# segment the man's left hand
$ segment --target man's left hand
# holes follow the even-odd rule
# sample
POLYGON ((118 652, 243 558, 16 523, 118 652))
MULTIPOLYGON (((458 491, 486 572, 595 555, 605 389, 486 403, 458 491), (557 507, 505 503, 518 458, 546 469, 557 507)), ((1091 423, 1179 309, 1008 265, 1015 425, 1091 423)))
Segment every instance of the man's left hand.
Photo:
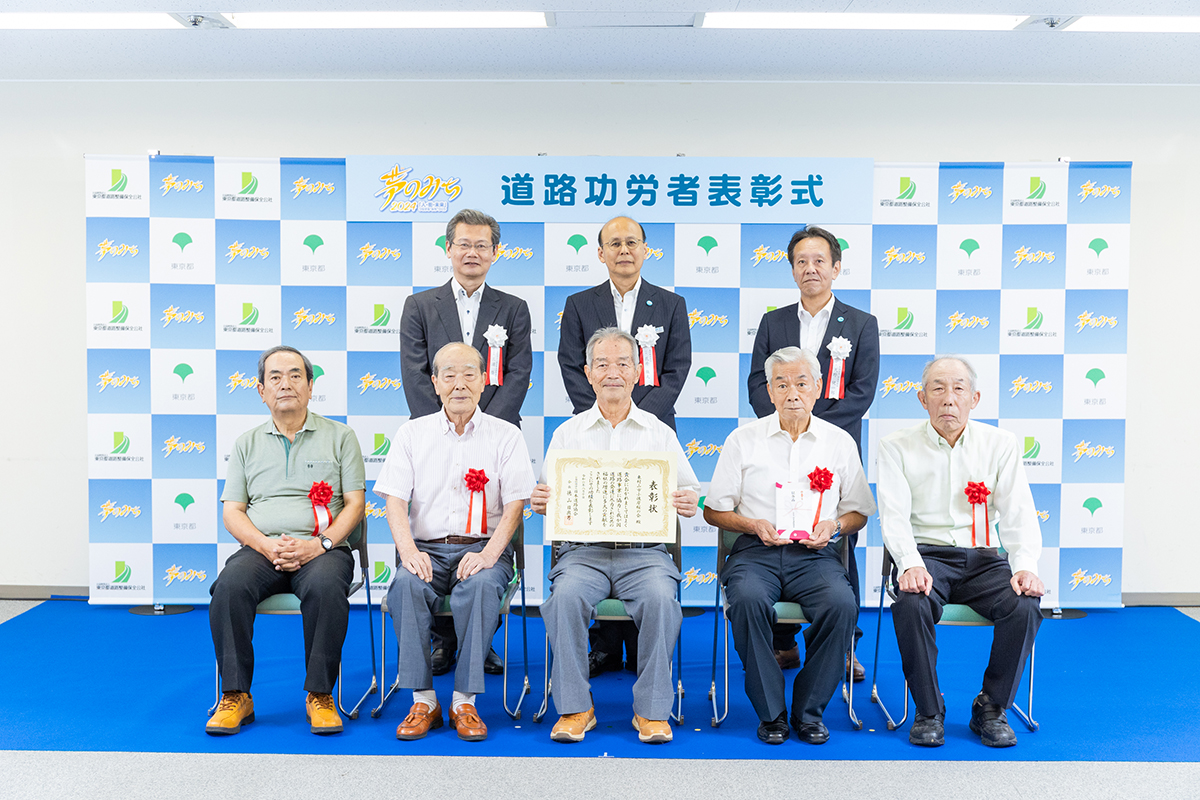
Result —
POLYGON ((698 494, 694 491, 690 490, 678 490, 671 493, 671 501, 677 512, 681 516, 688 518, 692 517, 696 514, 699 500, 698 494))
POLYGON ((291 572, 297 571, 304 565, 324 552, 323 548, 318 538, 304 539, 297 539, 286 535, 280 536, 280 546, 278 550, 278 557, 273 561, 278 571, 291 572))
POLYGON ((488 556, 486 550, 479 552, 468 552, 460 559, 457 571, 457 576, 458 580, 463 580, 485 569, 491 568, 496 563, 496 559, 488 556))
POLYGON ((798 543, 815 550, 825 548, 831 539, 836 529, 836 520, 821 520, 815 527, 811 533, 809 539, 801 539, 798 543))
POLYGON ((1045 588, 1041 579, 1034 574, 1026 570, 1022 570, 1014 574, 1010 581, 1013 590, 1019 595, 1024 595, 1032 597, 1042 597, 1045 593, 1045 588))

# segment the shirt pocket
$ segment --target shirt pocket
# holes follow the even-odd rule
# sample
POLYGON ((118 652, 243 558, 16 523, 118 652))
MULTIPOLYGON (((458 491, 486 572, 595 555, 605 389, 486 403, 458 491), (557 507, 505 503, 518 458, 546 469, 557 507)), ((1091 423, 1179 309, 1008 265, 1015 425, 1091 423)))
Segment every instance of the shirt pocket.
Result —
POLYGON ((302 480, 307 484, 322 482, 327 483, 331 488, 336 498, 342 494, 341 471, 340 464, 332 460, 306 460, 302 462, 301 473, 302 480))

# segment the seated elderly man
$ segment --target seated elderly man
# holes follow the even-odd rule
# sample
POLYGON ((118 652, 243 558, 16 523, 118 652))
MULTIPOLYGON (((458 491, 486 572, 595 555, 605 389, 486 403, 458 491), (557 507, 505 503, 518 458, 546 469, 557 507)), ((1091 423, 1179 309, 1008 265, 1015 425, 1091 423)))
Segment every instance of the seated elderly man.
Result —
POLYGON ((943 745, 945 708, 937 680, 935 626, 946 603, 965 604, 994 623, 993 644, 981 691, 972 704, 970 727, 990 747, 1015 746, 1016 738, 1006 719, 1041 621, 1040 600, 1045 588, 1036 571, 1041 548, 1040 529, 1016 438, 1004 430, 968 419, 980 398, 975 370, 962 358, 942 356, 926 365, 918 397, 930 420, 885 436, 880 442, 878 492, 883 541, 897 565, 899 590, 892 614, 904 669, 918 713, 910 731, 910 743, 923 746, 943 745))
POLYGON ((513 576, 513 554, 510 544, 535 481, 524 439, 515 425, 487 414, 477 407, 486 381, 482 354, 467 343, 446 343, 434 356, 431 379, 443 406, 439 412, 411 420, 399 429, 374 489, 386 501, 386 515, 402 564, 388 592, 388 605, 399 645, 399 686, 412 689, 414 705, 395 733, 400 740, 416 740, 442 725, 441 709, 432 687, 430 639, 434 611, 448 595, 459 647, 449 724, 463 741, 485 740, 488 732, 475 707, 475 695, 485 690, 484 662, 499 621, 503 592, 513 576))
POLYGON ((838 550, 830 541, 859 531, 876 508, 852 437, 843 430, 810 414, 821 391, 820 365, 812 351, 786 346, 766 358, 767 390, 776 412, 733 431, 724 443, 705 503, 704 516, 709 525, 740 534, 721 573, 736 647, 745 667, 745 689, 759 718, 758 738, 770 744, 782 744, 790 737, 783 675, 773 651, 774 604, 780 600, 798 602, 812 624, 804 631, 806 659, 793 684, 791 722, 802 742, 822 745, 830 736, 821 716, 841 678, 857 616, 857 604, 838 550))
POLYGON ((349 612, 347 593, 353 574, 353 557, 344 541, 363 519, 365 482, 362 454, 352 429, 307 410, 315 375, 309 359, 292 347, 278 346, 264 352, 258 362, 258 391, 272 418, 237 438, 230 456, 222 499, 224 526, 243 546, 230 557, 211 589, 210 624, 224 694, 205 730, 214 735, 237 734, 243 724, 255 720, 250 690, 254 667, 252 636, 257 603, 274 593, 294 593, 300 598, 304 637, 307 699, 306 714, 314 734, 340 733, 343 726, 330 693, 337 679, 349 612))
MULTIPOLYGON (((622 601, 638 628, 637 679, 634 685, 633 725, 643 743, 664 743, 672 740, 669 718, 673 695, 670 673, 671 655, 678 637, 682 615, 675 593, 681 576, 664 545, 645 543, 561 543, 557 563, 550 573, 551 595, 541 607, 553 653, 552 682, 554 703, 561 716, 550 734, 555 742, 576 742, 597 725, 588 681, 587 626, 597 603, 612 596, 622 601)), ((699 483, 672 429, 656 417, 638 408, 630 399, 639 368, 635 338, 618 327, 598 329, 587 342, 585 373, 597 397, 594 406, 564 422, 555 432, 548 450, 620 450, 670 452, 676 453, 678 489, 671 494, 671 503, 682 517, 696 514, 699 483)), ((545 515, 551 487, 544 482, 535 487, 530 503, 534 511, 545 515)))

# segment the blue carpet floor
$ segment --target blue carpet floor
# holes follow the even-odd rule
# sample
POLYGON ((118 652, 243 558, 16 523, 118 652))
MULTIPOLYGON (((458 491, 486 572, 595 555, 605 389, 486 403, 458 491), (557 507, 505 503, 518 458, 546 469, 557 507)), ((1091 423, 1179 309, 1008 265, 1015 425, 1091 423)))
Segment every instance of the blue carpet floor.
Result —
MULTIPOLYGON (((929 751, 907 744, 908 724, 890 733, 869 694, 876 612, 863 611, 860 623, 866 633, 860 657, 868 669, 868 683, 859 684, 854 702, 864 730, 853 731, 841 699, 836 695, 825 712, 832 739, 818 748, 793 740, 782 746, 765 746, 755 738, 756 720, 742 688, 742 671, 731 642, 730 714, 720 729, 710 727, 711 706, 707 698, 711 673, 713 612, 684 620, 685 724, 676 728, 674 743, 661 746, 640 745, 630 724, 632 674, 611 672, 592 682, 599 725, 581 744, 561 745, 548 740, 554 708, 542 724, 532 723, 533 712, 541 702, 543 629, 540 619, 529 620, 531 694, 521 721, 511 721, 500 708, 500 676, 494 677, 477 705, 491 732, 486 742, 466 744, 446 726, 418 742, 398 742, 393 732, 412 701, 408 692, 397 692, 378 720, 364 713, 337 736, 313 737, 305 722, 300 618, 259 616, 256 627, 255 722, 237 736, 216 738, 204 734, 205 713, 213 699, 213 658, 205 608, 173 617, 135 617, 122 608, 92 607, 77 601, 50 601, 0 626, 0 670, 8 677, 0 708, 7 723, 0 730, 0 750, 30 750, 605 757, 795 759, 1091 761, 1199 761, 1200 753, 1200 624, 1170 608, 1139 608, 1091 612, 1082 620, 1047 620, 1038 636, 1035 711, 1042 730, 1032 734, 1013 717, 1020 745, 1000 751, 985 748, 968 730, 969 706, 979 686, 991 639, 990 628, 939 628, 940 674, 948 709, 945 747, 929 751)), ((345 651, 346 695, 359 695, 370 682, 365 611, 354 610, 345 651)), ((879 690, 898 712, 903 684, 890 619, 885 611, 879 690)), ((452 674, 434 679, 442 703, 449 701, 452 674)), ((520 660, 519 617, 511 641, 520 660)))

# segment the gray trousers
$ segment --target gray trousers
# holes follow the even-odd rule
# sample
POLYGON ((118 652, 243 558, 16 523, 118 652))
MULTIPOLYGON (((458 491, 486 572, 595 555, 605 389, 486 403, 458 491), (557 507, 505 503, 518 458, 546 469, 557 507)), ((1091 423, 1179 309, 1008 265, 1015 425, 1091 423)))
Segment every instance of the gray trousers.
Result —
POLYGON ((649 720, 668 720, 674 695, 670 671, 672 654, 679 635, 682 613, 676 596, 680 573, 663 546, 644 549, 611 549, 594 545, 566 545, 549 575, 552 595, 540 606, 553 654, 551 673, 553 701, 559 714, 581 713, 592 707, 587 653, 588 637, 587 628, 598 603, 611 597, 621 600, 638 628, 637 679, 633 687, 633 706, 635 713, 649 720))
POLYGON ((513 551, 508 546, 494 565, 460 581, 456 576, 459 561, 466 553, 483 551, 487 540, 471 545, 416 542, 418 549, 431 557, 433 579, 430 584, 399 566, 386 599, 399 645, 399 686, 421 691, 432 688, 430 637, 435 612, 441 606, 441 598, 448 596, 459 647, 454 690, 465 693, 481 693, 485 691, 483 664, 498 626, 503 594, 513 575, 513 551))

